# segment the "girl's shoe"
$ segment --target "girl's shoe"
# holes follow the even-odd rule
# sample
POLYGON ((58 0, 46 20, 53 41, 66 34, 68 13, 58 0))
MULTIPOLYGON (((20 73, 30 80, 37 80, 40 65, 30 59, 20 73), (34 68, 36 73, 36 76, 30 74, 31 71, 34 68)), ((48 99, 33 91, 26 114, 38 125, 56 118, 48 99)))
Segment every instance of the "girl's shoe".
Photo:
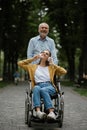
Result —
POLYGON ((50 112, 47 116, 48 121, 50 119, 56 120, 56 114, 55 116, 54 112, 50 112))
POLYGON ((47 117, 46 113, 39 111, 36 112, 36 117, 38 117, 40 119, 45 119, 47 117))

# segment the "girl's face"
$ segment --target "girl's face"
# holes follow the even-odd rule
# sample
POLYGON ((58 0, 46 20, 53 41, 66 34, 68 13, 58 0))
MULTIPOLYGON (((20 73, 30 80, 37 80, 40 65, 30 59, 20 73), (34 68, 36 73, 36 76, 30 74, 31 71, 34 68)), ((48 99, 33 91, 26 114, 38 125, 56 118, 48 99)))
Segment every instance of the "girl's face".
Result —
POLYGON ((41 52, 41 58, 45 60, 49 60, 48 59, 50 56, 50 52, 46 50, 46 51, 41 52))

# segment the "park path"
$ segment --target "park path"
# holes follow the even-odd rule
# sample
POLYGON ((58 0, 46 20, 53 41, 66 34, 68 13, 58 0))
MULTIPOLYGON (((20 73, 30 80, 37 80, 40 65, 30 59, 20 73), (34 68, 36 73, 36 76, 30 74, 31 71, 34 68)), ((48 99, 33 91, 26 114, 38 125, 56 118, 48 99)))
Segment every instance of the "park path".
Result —
POLYGON ((65 93, 65 99, 64 116, 64 120, 63 127, 58 129, 57 124, 33 124, 33 126, 34 127, 30 128, 24 123, 24 111, 25 91, 28 86, 28 82, 26 81, 23 82, 19 83, 17 86, 13 84, 10 84, 12 85, 0 89, 0 130, 44 130, 42 129, 49 130, 87 130, 87 98, 81 96, 72 90, 72 88, 64 87, 63 88, 63 89, 65 93))

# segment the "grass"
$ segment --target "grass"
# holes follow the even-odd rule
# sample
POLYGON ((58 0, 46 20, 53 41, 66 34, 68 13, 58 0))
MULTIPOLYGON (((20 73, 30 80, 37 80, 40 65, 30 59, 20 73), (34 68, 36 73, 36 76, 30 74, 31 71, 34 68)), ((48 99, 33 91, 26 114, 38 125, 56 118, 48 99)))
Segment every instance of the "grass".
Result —
POLYGON ((61 81, 61 85, 69 87, 72 87, 74 91, 75 91, 81 95, 82 96, 86 96, 87 98, 87 85, 84 85, 78 88, 76 87, 74 82, 68 81, 61 81))
POLYGON ((2 88, 8 85, 10 83, 8 82, 0 81, 0 88, 2 88))
POLYGON ((74 82, 68 81, 61 81, 61 85, 69 87, 73 87, 74 86, 74 82))
POLYGON ((80 94, 82 96, 86 96, 87 98, 87 88, 74 88, 73 90, 80 94))

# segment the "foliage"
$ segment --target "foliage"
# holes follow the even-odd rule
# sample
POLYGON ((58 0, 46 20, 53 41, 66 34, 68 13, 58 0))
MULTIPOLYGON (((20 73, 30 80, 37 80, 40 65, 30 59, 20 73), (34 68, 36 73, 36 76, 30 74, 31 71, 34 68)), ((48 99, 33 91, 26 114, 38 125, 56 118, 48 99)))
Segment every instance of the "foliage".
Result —
POLYGON ((87 97, 87 89, 83 88, 74 88, 74 91, 78 92, 80 95, 85 96, 87 97))
POLYGON ((70 81, 61 81, 61 85, 65 87, 72 87, 72 89, 78 93, 83 96, 86 96, 87 98, 87 84, 83 84, 82 88, 81 85, 79 88, 75 87, 75 83, 70 81))
POLYGON ((19 57, 26 57, 26 52, 29 38, 31 38, 36 33, 37 29, 37 24, 39 20, 39 14, 38 16, 39 10, 40 9, 36 8, 37 6, 39 7, 39 1, 37 1, 37 5, 36 7, 36 4, 34 0, 34 2, 26 0, 25 1, 19 0, 21 1, 9 0, 7 1, 3 0, 5 1, 0 1, 1 3, 1 17, 3 21, 2 23, 2 27, 5 27, 1 29, 1 35, 0 35, 2 39, 1 46, 1 48, 4 52, 4 69, 3 76, 5 80, 6 74, 7 74, 9 79, 11 79, 14 72, 18 67, 17 65, 17 61, 19 57), (35 20, 35 23, 32 21, 35 20))
POLYGON ((10 82, 6 82, 0 81, 0 88, 2 88, 8 85, 9 83, 10 82))
POLYGON ((47 15, 49 16, 49 22, 50 20, 53 25, 55 22, 56 29, 60 35, 60 44, 64 53, 62 56, 64 57, 64 54, 66 55, 68 64, 69 71, 68 75, 69 73, 70 80, 74 80, 75 79, 76 63, 75 65, 76 60, 75 53, 76 55, 77 48, 81 49, 82 54, 78 56, 79 61, 78 64, 80 65, 81 63, 81 66, 78 66, 80 73, 79 71, 79 75, 83 76, 83 70, 87 72, 87 65, 85 65, 86 61, 87 61, 85 57, 87 57, 87 53, 85 53, 86 51, 82 48, 87 48, 85 45, 87 41, 87 39, 84 44, 84 39, 86 39, 85 35, 84 33, 86 33, 87 34, 86 24, 85 24, 82 23, 87 23, 87 17, 86 13, 87 9, 87 2, 85 1, 79 0, 81 1, 65 0, 66 1, 61 0, 57 0, 53 1, 51 0, 47 1, 45 0, 46 6, 48 7, 48 11, 47 15), (81 68, 86 68, 86 70, 85 70, 81 68), (85 25, 85 31, 84 29, 84 25, 85 25), (81 61, 83 62, 80 62, 81 61), (85 63, 84 62, 85 60, 85 63))
POLYGON ((65 86, 72 87, 74 86, 74 82, 68 81, 64 80, 66 81, 61 81, 61 85, 65 86))
POLYGON ((28 42, 30 38, 38 34, 38 25, 39 23, 44 21, 48 23, 49 23, 50 29, 49 36, 51 36, 55 41, 58 52, 59 64, 66 67, 68 70, 68 77, 72 80, 74 81, 77 73, 79 78, 83 77, 83 73, 87 74, 87 51, 86 53, 87 47, 87 1, 83 0, 54 0, 36 0, 7 0, 0 0, 0 50, 3 50, 4 54, 4 63, 3 72, 3 76, 4 78, 7 72, 7 74, 9 79, 13 78, 11 77, 15 70, 18 68, 17 63, 18 58, 26 58, 26 54, 28 42))

